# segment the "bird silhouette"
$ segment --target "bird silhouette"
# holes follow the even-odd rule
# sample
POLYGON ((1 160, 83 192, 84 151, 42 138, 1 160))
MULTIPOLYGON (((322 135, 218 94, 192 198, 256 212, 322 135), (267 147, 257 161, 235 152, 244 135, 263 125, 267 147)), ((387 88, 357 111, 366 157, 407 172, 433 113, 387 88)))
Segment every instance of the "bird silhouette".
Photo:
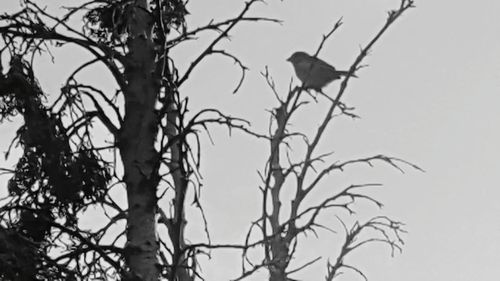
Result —
MULTIPOLYGON (((333 66, 318 58, 311 56, 304 52, 296 52, 286 60, 291 62, 295 70, 296 75, 303 84, 304 88, 308 89, 312 89, 319 92, 327 85, 333 81, 339 79, 343 76, 349 75, 349 71, 344 71, 336 70, 333 66)), ((358 77, 353 74, 350 74, 351 77, 358 77)))

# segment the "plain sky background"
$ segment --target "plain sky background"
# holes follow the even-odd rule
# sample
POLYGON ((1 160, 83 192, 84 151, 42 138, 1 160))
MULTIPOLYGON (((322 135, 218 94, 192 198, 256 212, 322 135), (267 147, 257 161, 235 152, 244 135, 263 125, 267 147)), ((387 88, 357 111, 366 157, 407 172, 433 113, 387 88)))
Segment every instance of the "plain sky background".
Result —
MULTIPOLYGON (((500 2, 491 0, 464 1, 442 0, 416 0, 416 8, 409 11, 391 27, 364 62, 370 65, 358 73, 359 78, 351 81, 343 102, 355 107, 360 120, 336 119, 322 144, 324 151, 335 151, 333 160, 345 160, 382 153, 402 158, 421 166, 427 173, 421 173, 408 168, 404 174, 382 164, 372 168, 361 166, 349 170, 344 175, 334 174, 323 191, 350 183, 379 182, 385 185, 373 195, 386 204, 382 210, 362 205, 359 210, 361 218, 377 215, 387 215, 407 223, 404 252, 391 259, 389 250, 381 246, 363 249, 346 261, 365 271, 370 280, 399 281, 437 280, 442 281, 496 281, 500 275, 500 206, 498 202, 500 195, 500 53, 500 2)), ((291 65, 285 61, 293 51, 301 50, 314 53, 322 37, 341 16, 345 24, 325 45, 319 57, 339 68, 348 68, 358 54, 359 46, 365 45, 385 22, 386 11, 399 5, 399 0, 287 0, 283 1, 269 0, 267 4, 256 5, 252 15, 263 15, 284 20, 282 25, 267 23, 244 23, 234 29, 230 41, 224 41, 221 46, 239 57, 250 69, 239 93, 231 94, 239 78, 239 70, 228 58, 212 56, 192 74, 192 78, 180 91, 189 96, 193 109, 215 105, 230 114, 250 120, 256 131, 266 132, 269 117, 267 111, 277 104, 260 73, 267 64, 281 94, 285 93, 294 74, 291 65)), ((235 132, 228 139, 226 129, 214 128, 212 134, 216 146, 205 141, 202 173, 204 177, 203 198, 214 242, 241 241, 251 221, 259 216, 258 170, 263 169, 268 150, 266 143, 235 132)), ((45 91, 56 93, 65 79, 64 74, 85 59, 83 53, 68 48, 57 51, 55 65, 45 58, 37 61, 38 76, 45 91)), ((192 1, 188 5, 190 27, 200 26, 210 20, 232 17, 240 11, 244 1, 234 0, 192 1)), ((239 273, 238 253, 223 251, 202 267, 208 280, 227 280, 239 273)), ((335 257, 335 247, 342 236, 323 232, 318 243, 312 235, 301 256, 309 258, 318 255, 335 257)), ((181 72, 215 34, 209 34, 173 52, 181 72)), ((294 122, 294 128, 307 130, 318 125, 321 110, 312 110, 294 122)), ((321 261, 295 277, 304 281, 323 280, 325 262, 321 261)), ((109 77, 95 69, 83 75, 84 78, 109 87, 109 77)), ((2 150, 8 145, 14 126, 1 124, 2 150)), ((188 227, 192 239, 196 242, 199 230, 192 222, 188 227)), ((328 87, 325 92, 335 95, 339 82, 328 87)), ((340 280, 357 280, 347 275, 340 280)), ((9 5, 15 6, 19 2, 8 0, 9 5)), ((47 1, 55 6, 62 1, 47 1)), ((335 218, 327 218, 335 225, 335 218)))

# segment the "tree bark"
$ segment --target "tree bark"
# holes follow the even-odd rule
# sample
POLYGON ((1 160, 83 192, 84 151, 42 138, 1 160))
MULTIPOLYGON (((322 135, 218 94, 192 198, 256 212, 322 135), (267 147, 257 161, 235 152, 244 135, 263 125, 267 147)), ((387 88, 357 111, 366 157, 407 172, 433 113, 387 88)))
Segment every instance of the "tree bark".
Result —
POLYGON ((148 13, 148 0, 136 0, 135 5, 131 5, 128 15, 128 38, 127 42, 128 52, 124 71, 127 84, 124 90, 125 106, 125 116, 118 142, 124 168, 124 180, 127 190, 128 206, 127 242, 125 250, 127 264, 135 279, 147 281, 159 280, 160 270, 157 259, 159 247, 156 231, 157 188, 159 181, 159 155, 154 145, 158 132, 158 123, 155 111, 155 105, 160 88, 161 77, 157 75, 155 59, 154 44, 152 37, 152 21, 148 13))

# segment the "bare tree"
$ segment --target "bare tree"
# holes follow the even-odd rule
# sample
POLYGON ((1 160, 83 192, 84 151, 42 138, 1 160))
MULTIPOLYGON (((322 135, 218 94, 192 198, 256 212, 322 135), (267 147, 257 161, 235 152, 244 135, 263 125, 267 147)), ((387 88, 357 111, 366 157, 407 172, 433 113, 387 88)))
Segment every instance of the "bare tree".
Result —
MULTIPOLYGON (((307 205, 306 198, 317 191, 327 175, 336 171, 342 171, 349 166, 357 164, 367 164, 371 166, 376 162, 385 163, 403 172, 402 164, 421 171, 418 166, 399 158, 382 155, 378 155, 344 161, 331 161, 331 153, 318 153, 318 146, 331 122, 334 118, 344 116, 352 118, 357 117, 352 108, 342 103, 341 99, 346 92, 349 80, 363 67, 362 62, 374 45, 394 22, 408 9, 414 7, 413 0, 402 0, 399 7, 389 12, 386 22, 365 47, 361 49, 342 81, 336 96, 331 98, 319 90, 318 95, 330 104, 320 121, 319 126, 312 135, 307 135, 300 131, 294 131, 290 124, 294 118, 304 107, 310 106, 310 98, 317 102, 317 97, 311 95, 305 87, 306 82, 300 86, 290 87, 289 92, 283 97, 279 94, 274 81, 267 68, 262 74, 279 104, 273 109, 270 124, 269 139, 270 153, 264 171, 261 175, 262 215, 251 227, 246 240, 248 246, 259 244, 249 241, 255 231, 260 231, 264 255, 261 262, 250 261, 247 250, 243 251, 243 274, 238 280, 243 278, 263 267, 269 270, 270 281, 283 281, 294 280, 290 275, 320 260, 320 256, 295 268, 290 268, 290 262, 298 256, 297 249, 298 237, 312 231, 315 235, 318 228, 331 229, 331 222, 327 225, 317 221, 320 213, 333 209, 345 210, 350 214, 354 214, 353 204, 360 200, 366 200, 381 208, 383 203, 362 192, 365 189, 381 185, 372 183, 352 184, 332 193, 317 205, 307 205), (302 139, 302 149, 293 149, 291 144, 295 138, 302 139), (283 202, 282 197, 284 193, 294 194, 290 202, 283 202), (296 151, 306 151, 297 161, 292 159, 296 151)), ((346 255, 363 245, 374 242, 381 242, 389 245, 392 251, 400 250, 403 243, 401 236, 403 224, 384 216, 376 216, 364 223, 358 222, 348 228, 341 218, 337 217, 345 231, 345 241, 334 263, 326 262, 326 280, 330 281, 342 273, 342 269, 349 269, 357 273, 367 280, 366 276, 356 267, 345 262, 346 255), (369 238, 362 238, 365 232, 370 232, 369 238)), ((313 57, 317 57, 327 39, 342 26, 340 19, 324 37, 313 57)))
MULTIPOLYGON (((334 207, 352 211, 351 205, 360 198, 381 205, 378 201, 358 191, 374 185, 358 184, 349 186, 315 206, 305 206, 304 201, 329 173, 357 163, 385 162, 399 169, 402 164, 417 167, 401 159, 381 155, 331 164, 319 170, 313 170, 316 163, 326 161, 328 154, 317 154, 317 146, 331 120, 338 115, 355 116, 351 109, 341 102, 350 76, 344 79, 321 124, 313 136, 290 131, 289 122, 306 103, 304 87, 293 87, 284 98, 280 97, 268 72, 262 74, 276 96, 279 105, 272 111, 270 134, 260 134, 251 130, 246 120, 228 116, 216 108, 206 108, 188 115, 188 99, 179 92, 179 87, 188 81, 191 73, 210 55, 221 55, 232 59, 243 72, 234 92, 240 88, 247 69, 238 57, 217 46, 237 25, 246 22, 280 22, 276 19, 246 15, 261 0, 248 0, 234 18, 212 22, 200 27, 189 29, 185 21, 187 0, 102 0, 84 1, 78 6, 65 8, 64 14, 55 15, 33 0, 23 0, 19 12, 0 15, 1 54, 9 59, 9 69, 0 73, 0 110, 2 121, 20 114, 24 122, 12 143, 23 147, 23 153, 14 170, 3 168, 4 173, 13 173, 8 185, 9 195, 0 209, 0 251, 0 278, 7 280, 190 280, 201 279, 197 257, 205 251, 220 248, 243 250, 243 272, 239 280, 262 268, 269 270, 271 281, 292 280, 290 275, 309 264, 289 270, 290 260, 296 256, 297 236, 323 226, 316 221, 320 212, 334 207), (270 142, 270 153, 262 178, 262 216, 251 227, 246 241, 239 245, 216 245, 210 242, 207 229, 207 243, 189 243, 185 236, 186 217, 185 208, 188 190, 194 190, 196 204, 205 218, 199 195, 200 133, 211 125, 224 125, 270 142), (88 52, 90 59, 81 65, 76 65, 56 99, 50 101, 37 82, 32 65, 37 54, 50 55, 51 48, 73 45, 88 52), (182 74, 177 68, 169 52, 209 30, 219 32, 182 74), (78 80, 78 73, 94 64, 103 64, 115 79, 116 91, 108 92, 78 80), (89 206, 98 206, 109 219, 103 227, 90 230, 81 228, 77 220, 89 206), (307 152, 301 161, 284 163, 288 139, 303 138, 307 152), (294 194, 289 217, 280 222, 281 207, 280 194, 286 191, 285 182, 295 176, 294 194), (262 262, 251 263, 246 253, 252 248, 264 249, 262 262), (125 207, 109 191, 121 187, 125 188, 127 200, 125 207), (96 122, 107 131, 109 138, 97 137, 93 134, 96 122), (261 230, 261 240, 249 241, 254 229, 261 230), (161 208, 158 203, 162 199, 169 201, 168 210, 161 208), (74 26, 74 18, 84 18, 80 25, 74 26), (167 230, 163 236, 159 230, 162 226, 167 230), (297 223, 305 217, 305 223, 297 223)), ((327 264, 327 280, 332 280, 342 268, 350 268, 362 274, 357 268, 344 263, 344 256, 365 243, 380 241, 387 243, 394 249, 400 249, 400 224, 386 217, 376 217, 346 229, 346 241, 336 262, 327 264), (358 235, 368 229, 376 230, 382 237, 358 241, 358 235)), ((414 3, 410 0, 402 0, 399 8, 390 12, 386 24, 360 53, 349 70, 351 74, 360 69, 363 59, 389 26, 414 3)), ((316 54, 322 49, 323 44, 341 25, 340 20, 324 38, 316 54)))

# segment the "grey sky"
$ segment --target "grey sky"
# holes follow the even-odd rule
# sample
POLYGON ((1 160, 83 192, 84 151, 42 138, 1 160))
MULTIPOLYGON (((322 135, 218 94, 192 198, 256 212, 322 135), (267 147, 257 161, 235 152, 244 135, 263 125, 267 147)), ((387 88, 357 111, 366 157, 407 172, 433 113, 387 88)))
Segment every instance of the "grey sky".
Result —
MULTIPOLYGON (((386 206, 380 213, 396 217, 407 223, 408 234, 403 254, 391 259, 387 250, 381 247, 366 249, 348 261, 366 270, 370 280, 406 281, 437 280, 496 280, 500 274, 500 244, 496 240, 500 235, 500 206, 497 202, 500 192, 500 135, 498 127, 500 120, 500 37, 499 2, 493 1, 416 1, 417 8, 407 13, 376 46, 366 61, 370 66, 359 73, 360 79, 352 81, 344 100, 357 108, 362 120, 341 120, 335 123, 328 143, 341 159, 381 153, 399 156, 422 166, 428 172, 424 174, 409 170, 404 176, 386 167, 373 170, 365 168, 355 169, 349 173, 353 182, 363 179, 384 183, 386 187, 377 194, 386 206)), ((256 25, 239 27, 227 47, 244 58, 253 71, 237 97, 228 97, 232 84, 225 83, 228 76, 236 80, 236 74, 210 74, 212 68, 231 72, 231 62, 224 64, 214 58, 204 69, 199 71, 188 90, 206 96, 209 103, 225 104, 229 101, 231 110, 253 121, 255 126, 265 129, 267 118, 262 109, 272 107, 271 94, 257 73, 268 65, 282 91, 286 90, 293 70, 284 60, 296 50, 314 51, 321 38, 339 17, 344 16, 344 26, 326 45, 320 57, 340 68, 348 67, 358 53, 358 46, 366 43, 385 20, 386 10, 397 5, 398 1, 272 1, 260 10, 285 20, 283 26, 256 25)), ((206 162, 218 164, 206 169, 206 186, 237 190, 228 192, 240 200, 221 202, 209 209, 215 213, 226 213, 223 224, 229 233, 237 222, 233 210, 251 209, 250 199, 258 178, 251 168, 256 166, 262 169, 263 157, 244 149, 254 143, 234 137, 227 141, 218 139, 206 162), (223 178, 229 168, 236 179, 223 178), (236 167, 230 164, 243 158, 246 162, 236 167)), ((321 280, 325 274, 319 266, 296 276, 306 280, 321 280)), ((317 244, 311 248, 323 254, 334 253, 317 244)), ((205 192, 207 201, 217 198, 219 193, 205 192)), ((224 276, 217 268, 207 269, 216 276, 224 276)), ((334 83, 328 88, 333 94, 339 85, 334 83)), ((375 214, 377 210, 367 208, 364 214, 375 214)), ((325 234, 324 238, 339 239, 325 234)), ((344 280, 353 280, 351 275, 344 280)), ((200 11, 211 7, 200 7, 200 11)))
MULTIPOLYGON (((322 147, 328 151, 334 150, 336 159, 343 160, 382 153, 403 158, 421 166, 427 173, 421 173, 408 168, 404 175, 389 167, 379 165, 373 169, 361 166, 347 171, 345 175, 332 174, 332 187, 340 183, 379 182, 385 185, 374 194, 386 205, 382 210, 362 205, 359 210, 362 218, 382 213, 405 222, 409 231, 403 253, 390 258, 388 249, 380 246, 363 249, 348 261, 364 270, 370 280, 399 281, 437 280, 442 281, 496 281, 500 275, 500 221, 500 147, 500 54, 500 2, 491 0, 464 1, 442 0, 416 0, 417 8, 410 11, 389 30, 365 61, 370 66, 359 71, 359 79, 351 80, 344 102, 355 107, 362 118, 354 121, 345 118, 336 120, 322 147)), ((343 15, 344 25, 325 46, 319 57, 339 68, 347 68, 358 54, 359 46, 367 43, 384 22, 387 10, 400 4, 397 0, 320 1, 268 0, 268 5, 260 5, 253 15, 266 15, 284 20, 283 25, 246 23, 236 28, 230 41, 221 44, 238 57, 251 69, 238 95, 230 94, 238 81, 239 70, 227 58, 211 57, 194 73, 190 82, 181 90, 190 97, 193 108, 204 106, 218 106, 235 116, 248 118, 257 130, 266 131, 269 118, 265 110, 275 106, 272 95, 259 73, 267 64, 282 94, 286 91, 293 73, 292 67, 285 60, 293 51, 301 50, 313 53, 325 32, 343 15)), ((258 218, 258 169, 262 169, 268 149, 266 143, 236 133, 229 139, 225 130, 217 128, 213 130, 216 146, 206 142, 203 164, 204 188, 203 196, 215 241, 241 241, 250 221, 258 218)), ((77 66, 72 63, 83 58, 83 53, 62 49, 53 66, 48 59, 40 59, 37 65, 44 90, 55 92, 62 85, 65 73, 77 66)), ((230 17, 239 11, 244 1, 228 0, 191 1, 188 7, 192 27, 206 23, 212 18, 230 17)), ((238 254, 225 251, 217 255, 203 267, 208 280, 228 280, 239 271, 238 254)), ((195 42, 173 53, 179 61, 179 67, 183 70, 204 46, 199 42, 195 42)), ((313 257, 317 254, 335 256, 335 246, 312 241, 304 251, 304 256, 313 257)), ((322 280, 324 275, 324 261, 295 276, 305 281, 322 280)), ((314 112, 295 122, 296 128, 316 126, 314 112)), ((95 70, 84 76, 105 86, 110 79, 95 70)), ((2 123, 0 130, 1 135, 13 135, 12 126, 2 123)), ((341 238, 324 231, 321 241, 341 238)), ((336 81, 324 92, 334 94, 338 86, 336 81)), ((194 240, 198 229, 193 224, 189 225, 194 240)), ((3 138, 1 149, 5 149, 9 142, 3 138)), ((351 275, 341 280, 354 280, 351 275)))

